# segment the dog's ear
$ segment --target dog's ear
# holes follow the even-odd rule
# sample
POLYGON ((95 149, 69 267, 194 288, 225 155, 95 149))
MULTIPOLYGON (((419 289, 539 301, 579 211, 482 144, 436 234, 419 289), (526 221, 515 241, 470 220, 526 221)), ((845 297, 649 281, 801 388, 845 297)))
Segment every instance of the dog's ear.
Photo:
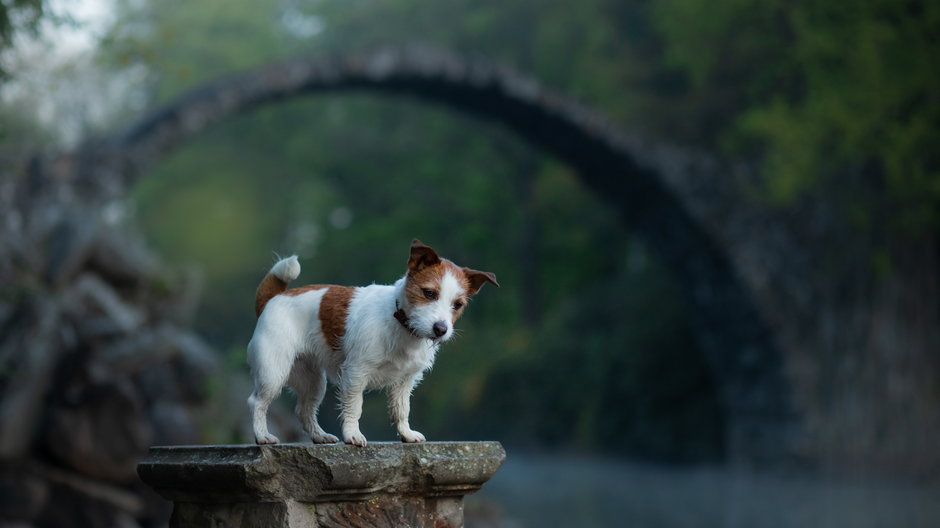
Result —
POLYGON ((415 237, 412 242, 408 264, 408 268, 410 272, 417 272, 425 268, 439 263, 440 259, 436 252, 430 247, 424 244, 415 237))
POLYGON ((464 267, 462 269, 469 282, 470 289, 469 287, 468 295, 475 295, 486 282, 490 283, 499 288, 499 285, 494 274, 490 272, 479 271, 464 267))

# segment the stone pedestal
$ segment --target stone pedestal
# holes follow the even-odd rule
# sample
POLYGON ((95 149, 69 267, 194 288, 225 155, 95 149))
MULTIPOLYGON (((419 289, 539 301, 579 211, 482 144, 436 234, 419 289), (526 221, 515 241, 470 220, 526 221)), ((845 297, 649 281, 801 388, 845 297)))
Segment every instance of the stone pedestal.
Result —
POLYGON ((170 526, 179 528, 212 527, 386 527, 458 527, 463 525, 463 497, 478 490, 495 472, 505 458, 505 452, 499 442, 430 442, 421 444, 373 443, 364 448, 342 445, 285 444, 270 446, 243 445, 152 447, 147 458, 138 465, 138 473, 143 481, 175 505, 170 526))

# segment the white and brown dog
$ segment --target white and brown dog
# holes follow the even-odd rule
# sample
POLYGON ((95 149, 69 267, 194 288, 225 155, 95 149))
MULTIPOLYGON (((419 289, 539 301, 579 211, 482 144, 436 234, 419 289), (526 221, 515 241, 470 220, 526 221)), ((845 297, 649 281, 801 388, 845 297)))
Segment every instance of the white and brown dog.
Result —
POLYGON ((487 282, 498 286, 495 275, 462 267, 438 256, 432 248, 415 239, 412 243, 407 273, 392 285, 373 285, 362 287, 316 285, 287 289, 288 282, 299 276, 300 266, 295 255, 277 262, 258 286, 255 305, 258 321, 248 348, 248 360, 254 380, 254 391, 248 401, 252 413, 254 436, 258 444, 278 443, 278 439, 269 433, 266 418, 268 407, 287 383, 297 394, 296 412, 303 427, 314 443, 333 443, 339 440, 324 431, 317 422, 317 410, 325 395, 327 379, 337 385, 340 401, 343 438, 346 443, 365 447, 367 442, 359 427, 364 390, 387 388, 390 416, 404 442, 422 442, 426 437, 409 427, 410 393, 433 363, 440 343, 454 336, 454 324, 463 312, 469 299, 487 282))

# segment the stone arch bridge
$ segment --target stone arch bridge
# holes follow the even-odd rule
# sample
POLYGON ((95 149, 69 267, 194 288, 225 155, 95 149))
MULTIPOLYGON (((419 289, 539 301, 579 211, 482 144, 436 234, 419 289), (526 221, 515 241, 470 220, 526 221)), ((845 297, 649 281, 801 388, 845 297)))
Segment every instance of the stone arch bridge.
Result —
POLYGON ((785 458, 792 454, 803 425, 794 408, 780 343, 760 309, 760 284, 786 280, 791 274, 759 263, 752 245, 742 243, 742 230, 759 229, 779 247, 780 233, 734 196, 728 185, 719 185, 727 168, 702 154, 650 143, 624 134, 600 114, 545 88, 532 78, 495 63, 423 47, 382 48, 368 52, 296 58, 228 76, 196 88, 144 116, 123 131, 82 147, 68 164, 77 192, 99 200, 118 196, 143 173, 143 169, 192 136, 225 118, 286 99, 328 92, 365 91, 385 95, 409 96, 503 124, 523 139, 573 167, 587 186, 617 210, 622 218, 673 271, 685 293, 694 330, 715 379, 727 423, 727 453, 750 461, 785 458))

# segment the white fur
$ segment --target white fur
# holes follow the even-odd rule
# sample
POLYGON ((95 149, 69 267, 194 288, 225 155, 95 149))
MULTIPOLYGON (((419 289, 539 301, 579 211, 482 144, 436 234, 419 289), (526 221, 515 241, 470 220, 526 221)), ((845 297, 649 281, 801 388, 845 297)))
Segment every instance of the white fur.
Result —
POLYGON ((271 268, 270 273, 282 280, 286 282, 290 282, 298 277, 300 272, 300 265, 296 255, 291 256, 280 260, 271 268))
MULTIPOLYGON (((453 301, 462 291, 456 278, 447 273, 440 286, 440 296, 437 301, 417 307, 408 306, 414 331, 422 337, 417 337, 403 327, 393 316, 397 305, 406 307, 404 288, 407 276, 400 279, 393 285, 374 285, 356 288, 350 302, 341 352, 330 350, 321 330, 318 307, 327 289, 313 290, 295 296, 277 295, 270 299, 260 316, 248 349, 248 359, 254 379, 255 389, 248 402, 252 412, 254 434, 257 444, 275 443, 279 440, 268 432, 266 418, 268 406, 280 393, 285 383, 293 388, 298 396, 297 413, 305 430, 316 444, 336 442, 337 438, 324 432, 317 422, 317 411, 325 393, 327 379, 337 385, 341 407, 342 435, 346 443, 364 446, 367 442, 359 427, 363 395, 366 390, 384 388, 388 390, 390 414, 400 436, 406 442, 424 442, 425 436, 409 427, 410 392, 432 365, 440 343, 453 335, 451 310, 453 301), (431 339, 434 323, 442 320, 447 322, 447 332, 438 339, 431 339)), ((295 256, 279 261, 270 271, 276 275, 296 278, 300 269, 295 256)))

